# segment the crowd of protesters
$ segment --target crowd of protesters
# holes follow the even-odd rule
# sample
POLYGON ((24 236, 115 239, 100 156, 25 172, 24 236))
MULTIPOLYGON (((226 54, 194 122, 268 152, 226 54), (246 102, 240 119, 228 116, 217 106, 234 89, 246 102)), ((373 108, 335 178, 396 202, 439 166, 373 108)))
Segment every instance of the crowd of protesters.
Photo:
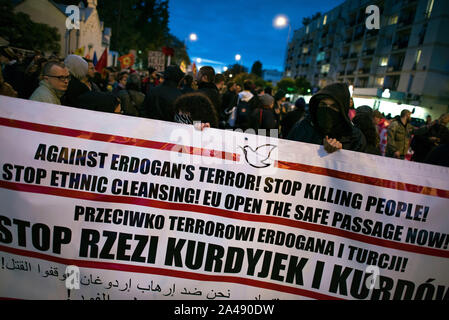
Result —
POLYGON ((279 138, 322 145, 328 153, 343 149, 383 156, 445 166, 449 166, 449 114, 444 114, 434 122, 429 117, 423 126, 417 127, 410 125, 412 112, 404 110, 395 118, 387 117, 368 106, 355 107, 347 85, 342 83, 335 83, 327 86, 313 95, 308 104, 301 97, 292 105, 281 88, 274 93, 271 87, 264 88, 258 87, 250 80, 246 80, 242 85, 225 79, 222 74, 216 74, 211 66, 202 66, 196 75, 185 74, 177 65, 168 66, 161 74, 151 66, 144 72, 131 69, 121 70, 116 67, 107 67, 97 73, 93 62, 76 55, 69 55, 63 60, 54 55, 46 58, 38 51, 26 55, 7 47, 0 47, 0 61, 2 66, 0 74, 0 95, 15 97, 65 106, 187 124, 202 123, 201 128, 208 127, 226 129, 254 130, 260 133, 260 129, 272 136, 273 129, 279 138))

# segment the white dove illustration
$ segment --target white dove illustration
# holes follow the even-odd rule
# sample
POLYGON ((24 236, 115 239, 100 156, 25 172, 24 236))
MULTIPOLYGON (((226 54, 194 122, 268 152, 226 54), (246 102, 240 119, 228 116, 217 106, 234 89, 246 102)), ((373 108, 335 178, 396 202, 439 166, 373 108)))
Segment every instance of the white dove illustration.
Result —
POLYGON ((254 150, 249 146, 247 145, 243 147, 240 146, 244 153, 247 163, 253 167, 258 168, 266 168, 272 164, 269 162, 272 151, 278 146, 267 144, 266 145, 262 145, 258 147, 254 150))

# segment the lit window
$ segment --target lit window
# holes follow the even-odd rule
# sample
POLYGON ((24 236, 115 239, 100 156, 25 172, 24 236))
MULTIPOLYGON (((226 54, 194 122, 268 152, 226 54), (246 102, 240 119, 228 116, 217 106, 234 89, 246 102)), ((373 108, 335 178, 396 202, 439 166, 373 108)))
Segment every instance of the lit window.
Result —
POLYGON ((419 50, 417 50, 416 58, 415 63, 418 64, 420 62, 422 51, 420 48, 419 50))
POLYGON ((379 86, 383 86, 384 82, 384 78, 383 77, 380 77, 376 78, 376 84, 379 86))
POLYGON ((318 62, 324 60, 325 56, 325 52, 320 52, 317 56, 316 61, 318 62))
POLYGON ((323 26, 326 25, 327 21, 327 15, 325 15, 323 21, 323 26))
POLYGON ((391 16, 389 20, 389 25, 397 24, 398 20, 398 15, 394 15, 396 16, 391 16))
POLYGON ((321 73, 328 73, 330 69, 330 64, 324 64, 326 65, 322 65, 321 69, 321 73))
POLYGON ((388 64, 388 57, 383 57, 379 59, 381 60, 380 61, 379 65, 382 66, 387 66, 388 64))
POLYGON ((310 33, 309 32, 309 25, 307 25, 306 28, 306 34, 310 33))
POLYGON ((308 47, 306 46, 307 47, 303 47, 303 54, 307 54, 308 52, 308 47))
POLYGON ((426 13, 426 18, 430 18, 432 12, 434 1, 435 0, 428 0, 427 8, 426 13))

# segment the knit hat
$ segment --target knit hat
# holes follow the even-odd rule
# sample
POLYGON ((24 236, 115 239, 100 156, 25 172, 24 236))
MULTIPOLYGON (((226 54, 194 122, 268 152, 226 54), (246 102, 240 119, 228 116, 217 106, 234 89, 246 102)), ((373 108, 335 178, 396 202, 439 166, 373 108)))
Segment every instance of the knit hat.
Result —
POLYGON ((271 95, 265 94, 258 96, 260 103, 264 106, 270 106, 274 103, 274 99, 271 95))
POLYGON ((87 76, 88 70, 88 63, 81 57, 77 55, 68 55, 64 61, 64 63, 69 70, 71 74, 75 77, 80 80, 87 76))

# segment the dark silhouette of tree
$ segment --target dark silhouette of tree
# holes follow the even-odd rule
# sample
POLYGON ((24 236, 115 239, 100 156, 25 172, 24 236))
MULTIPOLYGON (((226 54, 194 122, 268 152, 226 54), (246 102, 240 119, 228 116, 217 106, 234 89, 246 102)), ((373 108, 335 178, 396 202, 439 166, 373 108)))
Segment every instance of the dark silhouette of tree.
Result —
POLYGON ((251 69, 251 74, 253 74, 257 76, 257 77, 261 77, 263 76, 262 63, 259 61, 255 61, 251 69))
POLYGON ((20 12, 16 13, 13 12, 13 6, 10 0, 0 0, 0 36, 8 41, 11 46, 32 50, 36 49, 46 52, 50 51, 55 52, 60 52, 60 35, 57 29, 45 24, 33 22, 29 15, 20 12))

